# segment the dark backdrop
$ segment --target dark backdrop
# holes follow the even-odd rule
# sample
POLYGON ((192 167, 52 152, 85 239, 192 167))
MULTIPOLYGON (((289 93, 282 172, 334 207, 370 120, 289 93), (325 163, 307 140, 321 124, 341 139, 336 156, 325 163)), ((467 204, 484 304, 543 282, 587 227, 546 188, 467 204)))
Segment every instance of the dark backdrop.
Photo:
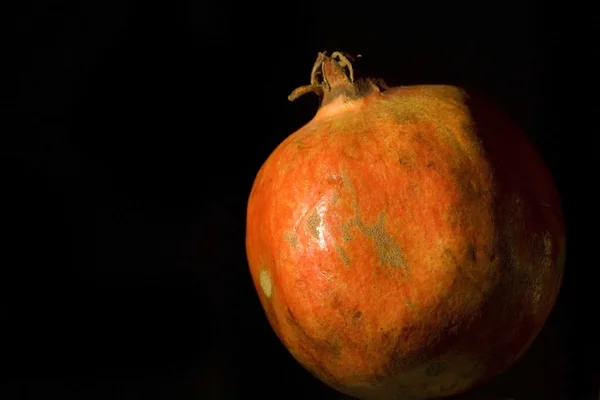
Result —
POLYGON ((598 312, 590 281, 594 262, 586 260, 598 231, 586 232, 597 193, 589 189, 596 180, 581 154, 582 131, 562 128, 558 91, 564 79, 553 60, 561 27, 548 19, 546 7, 530 2, 482 2, 478 5, 416 3, 286 2, 236 5, 230 1, 133 2, 124 0, 74 2, 38 0, 20 3, 18 13, 9 13, 11 29, 2 58, 12 71, 2 77, 6 85, 0 137, 2 193, 1 329, 2 399, 76 398, 81 399, 332 399, 343 398, 305 372, 277 341, 262 312, 248 273, 244 245, 246 201, 256 172, 275 146, 314 115, 319 101, 311 95, 289 104, 286 97, 293 88, 307 83, 317 51, 343 50, 364 55, 357 67, 365 75, 382 76, 389 84, 448 83, 469 86, 492 98, 524 128, 547 161, 560 190, 569 229, 567 271, 560 299, 544 332, 517 367, 480 391, 481 399, 580 399, 597 397, 594 333, 598 312))

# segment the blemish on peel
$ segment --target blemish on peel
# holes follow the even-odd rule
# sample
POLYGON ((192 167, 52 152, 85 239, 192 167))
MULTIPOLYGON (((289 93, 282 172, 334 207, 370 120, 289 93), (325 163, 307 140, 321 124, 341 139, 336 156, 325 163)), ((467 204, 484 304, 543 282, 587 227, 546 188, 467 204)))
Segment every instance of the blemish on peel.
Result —
POLYGON ((355 191, 346 172, 344 172, 343 177, 344 183, 350 191, 353 199, 353 207, 356 214, 342 226, 342 236, 345 241, 353 240, 350 231, 351 227, 357 227, 361 233, 371 239, 377 251, 380 261, 384 264, 388 264, 397 268, 399 267, 406 268, 406 265, 402 255, 401 249, 385 228, 385 212, 380 212, 377 222, 373 225, 367 225, 361 219, 358 204, 358 199, 355 191))
POLYGON ((350 241, 354 238, 350 232, 350 230, 352 227, 357 225, 357 221, 355 217, 350 219, 347 223, 343 224, 342 229, 342 236, 344 241, 350 241))
POLYGON ((264 269, 260 272, 259 278, 260 282, 261 289, 262 287, 263 292, 267 298, 270 298, 272 294, 272 283, 270 274, 268 270, 264 269))
POLYGON ((318 214, 316 208, 315 208, 307 220, 307 224, 309 231, 314 238, 318 240, 319 239, 319 235, 318 228, 321 223, 321 218, 318 214))
POLYGON ((481 356, 479 359, 474 362, 472 368, 469 369, 465 374, 461 374, 461 376, 467 378, 467 377, 471 377, 475 375, 476 371, 484 369, 483 368, 483 366, 481 356))
POLYGON ((336 244, 335 247, 336 251, 346 266, 350 264, 350 259, 343 248, 340 245, 336 244))
POLYGON ((314 208, 309 216, 306 221, 308 229, 310 233, 318 242, 320 248, 324 249, 326 246, 324 233, 325 229, 323 220, 322 216, 326 213, 328 207, 327 203, 324 199, 314 208))
POLYGON ((448 365, 446 362, 434 362, 427 367, 425 372, 427 376, 431 377, 435 377, 440 375, 441 374, 447 369, 448 365))
POLYGON ((339 194, 337 193, 333 193, 332 197, 331 198, 331 204, 334 205, 338 202, 339 198, 339 194))
POLYGON ((540 250, 539 257, 539 261, 544 268, 551 268, 553 259, 552 255, 553 249, 552 243, 552 239, 549 232, 545 231, 541 236, 537 235, 534 235, 534 239, 537 243, 536 244, 540 250))
MULTIPOLYGON (((327 339, 316 338, 310 334, 302 327, 300 322, 292 312, 288 306, 286 320, 295 333, 297 338, 300 343, 301 348, 306 346, 313 349, 316 353, 320 353, 331 357, 335 359, 339 357, 341 353, 341 346, 338 339, 332 336, 327 339)), ((323 372, 327 372, 323 367, 321 363, 314 359, 315 363, 314 366, 323 372)))
POLYGON ((546 256, 551 257, 552 253, 552 240, 549 232, 544 232, 543 237, 544 247, 544 251, 546 256))
POLYGON ((456 388, 460 382, 460 378, 457 378, 454 382, 454 383, 448 386, 440 386, 440 391, 445 392, 447 392, 456 388))
POLYGON ((299 242, 298 235, 295 233, 288 231, 284 233, 284 240, 288 242, 290 245, 296 249, 300 248, 299 247, 299 242))
POLYGON ((385 229, 384 220, 385 213, 381 212, 377 222, 375 225, 369 226, 361 222, 358 226, 362 233, 366 236, 371 238, 377 250, 380 259, 383 264, 388 264, 397 268, 406 266, 402 256, 400 248, 394 240, 385 229))
POLYGON ((406 156, 400 156, 398 159, 399 164, 404 167, 411 166, 415 163, 414 162, 406 156))
POLYGON ((540 278, 536 278, 532 283, 531 290, 530 288, 531 303, 533 310, 537 311, 541 301, 543 292, 543 285, 540 278))
POLYGON ((331 273, 328 272, 322 269, 320 271, 321 275, 327 279, 329 281, 333 280, 332 279, 331 273))
POLYGON ((471 261, 475 263, 477 260, 477 249, 475 245, 476 244, 470 243, 467 248, 468 248, 468 256, 470 257, 471 261))

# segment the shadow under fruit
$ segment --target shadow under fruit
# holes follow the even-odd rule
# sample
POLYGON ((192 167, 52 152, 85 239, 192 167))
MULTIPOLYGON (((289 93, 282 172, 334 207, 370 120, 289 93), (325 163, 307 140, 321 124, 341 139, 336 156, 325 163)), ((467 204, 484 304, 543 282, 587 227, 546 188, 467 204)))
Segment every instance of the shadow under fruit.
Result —
POLYGON ((248 201, 246 247, 251 275, 269 322, 286 348, 313 375, 337 390, 360 399, 430 399, 459 394, 485 382, 507 369, 525 352, 543 326, 553 306, 561 283, 565 253, 564 226, 557 192, 548 170, 522 131, 490 103, 454 86, 426 85, 389 88, 374 79, 355 80, 350 60, 338 52, 328 55, 320 52, 309 84, 293 92, 289 99, 313 91, 323 99, 313 120, 284 140, 272 153, 258 172, 248 201))

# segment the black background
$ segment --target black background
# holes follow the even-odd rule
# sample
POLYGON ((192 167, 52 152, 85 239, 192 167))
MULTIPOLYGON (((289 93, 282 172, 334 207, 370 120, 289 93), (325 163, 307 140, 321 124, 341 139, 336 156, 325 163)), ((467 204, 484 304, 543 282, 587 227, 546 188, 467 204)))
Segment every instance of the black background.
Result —
POLYGON ((546 327, 528 354, 509 372, 468 398, 484 399, 597 399, 594 328, 598 315, 591 276, 594 231, 586 233, 598 192, 581 145, 585 132, 563 126, 559 90, 565 78, 553 59, 561 57, 557 39, 565 32, 548 16, 551 10, 534 2, 421 3, 282 2, 238 5, 227 1, 178 1, 158 3, 111 0, 82 2, 48 1, 23 2, 17 13, 9 13, 11 32, 3 56, 12 73, 3 76, 6 86, 0 138, 2 181, 1 329, 2 399, 76 398, 81 399, 246 399, 343 399, 304 371, 279 343, 265 319, 248 272, 244 246, 246 201, 256 172, 277 144, 313 117, 319 102, 311 95, 289 104, 286 97, 295 87, 306 84, 317 52, 339 50, 363 54, 356 67, 363 74, 382 77, 391 85, 422 83, 449 83, 472 87, 495 101, 525 129, 549 165, 561 194, 568 228, 567 271, 559 301, 546 327))

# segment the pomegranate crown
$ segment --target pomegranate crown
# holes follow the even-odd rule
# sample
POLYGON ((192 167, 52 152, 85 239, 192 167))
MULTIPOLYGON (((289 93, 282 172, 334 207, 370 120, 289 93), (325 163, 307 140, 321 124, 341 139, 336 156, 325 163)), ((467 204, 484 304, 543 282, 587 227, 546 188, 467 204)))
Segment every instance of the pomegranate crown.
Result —
POLYGON ((355 80, 355 72, 352 63, 356 59, 350 55, 339 51, 335 51, 329 56, 324 52, 319 52, 311 72, 310 84, 299 87, 292 92, 288 97, 288 101, 293 101, 307 93, 316 93, 321 99, 323 105, 340 96, 344 96, 347 100, 351 100, 363 97, 374 90, 380 92, 386 89, 386 85, 382 80, 371 78, 355 80))

